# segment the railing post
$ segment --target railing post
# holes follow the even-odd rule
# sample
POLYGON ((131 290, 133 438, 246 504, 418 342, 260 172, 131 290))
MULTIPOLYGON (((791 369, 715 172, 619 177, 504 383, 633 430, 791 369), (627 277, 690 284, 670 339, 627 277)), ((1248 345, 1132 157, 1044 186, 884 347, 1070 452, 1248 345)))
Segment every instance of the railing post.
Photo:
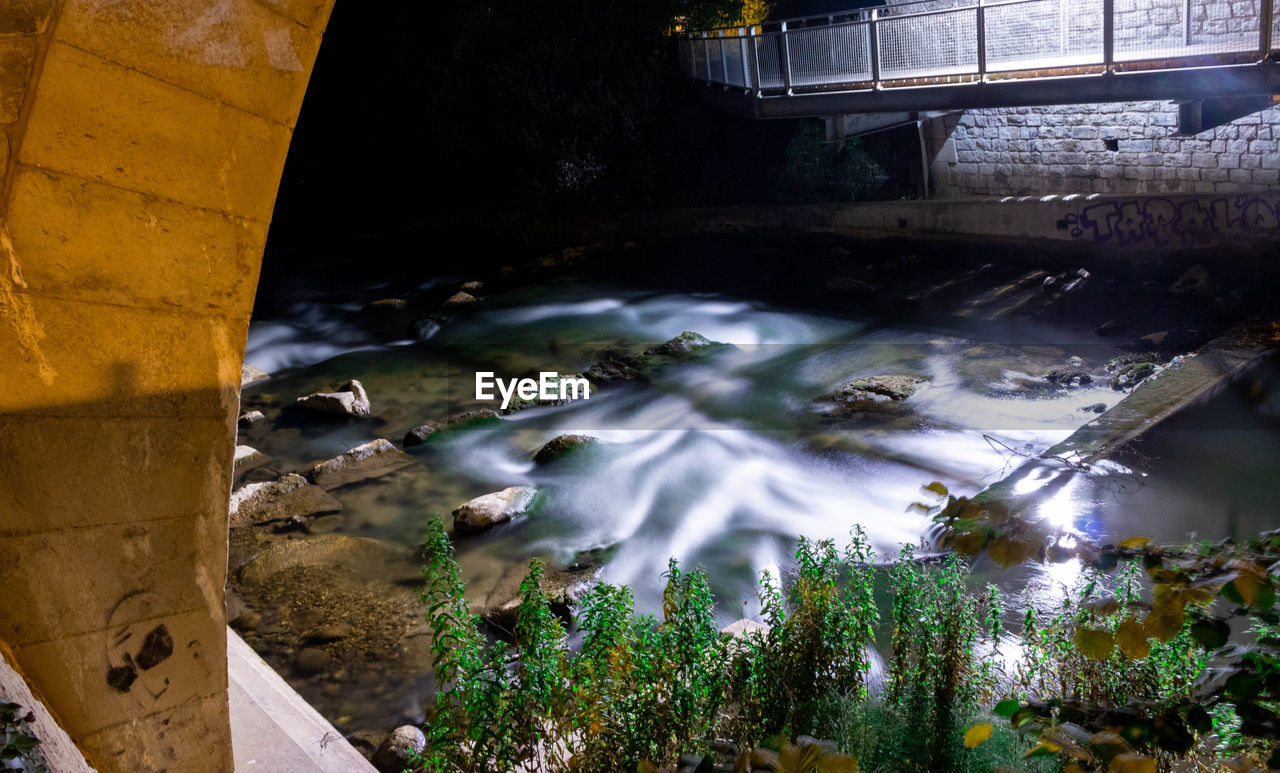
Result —
POLYGON ((1269 53, 1273 45, 1272 32, 1274 21, 1274 11, 1273 0, 1260 0, 1261 4, 1260 11, 1260 38, 1259 42, 1260 50, 1260 59, 1265 58, 1269 53))
POLYGON ((878 10, 873 8, 870 13, 870 18, 868 27, 869 31, 869 48, 872 83, 873 88, 879 88, 879 83, 881 79, 880 72, 880 65, 877 24, 878 18, 878 10))
POLYGON ((755 25, 750 28, 749 36, 753 68, 755 73, 755 81, 756 96, 760 99, 763 95, 763 89, 762 78, 760 73, 759 50, 759 39, 755 34, 755 25))
POLYGON ((791 71, 790 62, 787 24, 784 20, 781 25, 780 43, 781 45, 781 68, 784 88, 787 95, 792 95, 791 71))
POLYGON ((1103 53, 1104 65, 1107 71, 1111 72, 1114 62, 1114 0, 1103 0, 1103 53))
POLYGON ((743 77, 743 85, 744 89, 750 91, 752 88, 752 80, 747 47, 749 38, 745 34, 745 28, 739 27, 737 44, 738 44, 743 77))
MULTIPOLYGON (((1192 43, 1192 31, 1191 22, 1192 0, 1184 0, 1183 9, 1184 17, 1183 19, 1184 45, 1189 47, 1192 43)), ((1268 4, 1268 0, 1261 0, 1264 7, 1268 4)))
POLYGON ((720 56, 722 67, 722 78, 721 82, 725 87, 729 86, 727 61, 725 45, 725 38, 724 31, 722 30, 718 33, 719 37, 720 56))
POLYGON ((985 16, 985 11, 984 0, 977 0, 976 15, 976 33, 978 73, 981 79, 985 78, 986 68, 985 16))

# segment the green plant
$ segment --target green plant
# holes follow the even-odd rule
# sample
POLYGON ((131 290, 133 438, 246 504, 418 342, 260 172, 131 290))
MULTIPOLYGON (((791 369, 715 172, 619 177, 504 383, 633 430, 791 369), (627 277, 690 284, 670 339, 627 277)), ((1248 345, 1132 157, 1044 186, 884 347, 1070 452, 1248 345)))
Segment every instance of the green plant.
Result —
POLYGON ((29 712, 24 712, 23 707, 15 703, 0 702, 0 769, 24 771, 26 773, 47 773, 48 769, 44 758, 40 750, 40 741, 30 730, 30 723, 34 721, 34 716, 29 712))

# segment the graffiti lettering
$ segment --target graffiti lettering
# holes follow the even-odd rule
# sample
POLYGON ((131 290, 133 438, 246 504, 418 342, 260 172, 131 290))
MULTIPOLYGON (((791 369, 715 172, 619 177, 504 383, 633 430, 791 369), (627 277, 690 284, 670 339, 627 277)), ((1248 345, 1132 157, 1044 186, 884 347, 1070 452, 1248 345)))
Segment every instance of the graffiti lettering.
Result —
POLYGON ((1257 195, 1244 194, 1205 201, 1197 199, 1176 203, 1168 198, 1156 197, 1108 201, 1091 204, 1065 216, 1064 220, 1073 238, 1122 247, 1194 247, 1212 244, 1231 234, 1263 235, 1280 230, 1280 194, 1257 195))

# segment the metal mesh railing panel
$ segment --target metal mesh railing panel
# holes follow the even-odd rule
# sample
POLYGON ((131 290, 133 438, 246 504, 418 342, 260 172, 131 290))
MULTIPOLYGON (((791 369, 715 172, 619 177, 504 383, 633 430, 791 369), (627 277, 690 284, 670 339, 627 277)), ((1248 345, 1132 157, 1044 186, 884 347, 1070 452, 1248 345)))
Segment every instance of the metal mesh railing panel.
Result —
POLYGON ((707 70, 704 40, 695 38, 692 42, 692 58, 693 74, 695 78, 702 79, 707 78, 707 70))
POLYGON ((849 24, 788 31, 788 38, 792 86, 843 83, 870 80, 871 67, 868 24, 849 24))
POLYGON ((976 8, 961 9, 885 18, 878 22, 880 74, 883 79, 895 79, 977 73, 977 60, 976 8))
POLYGON ((746 87, 743 66, 743 42, 741 38, 735 37, 728 37, 723 40, 725 57, 725 64, 727 68, 728 77, 727 81, 730 86, 746 87))
POLYGON ((1260 5, 1250 0, 1115 0, 1114 43, 1115 61, 1127 61, 1176 58, 1256 51, 1259 43, 1260 21, 1260 5))
POLYGON ((1272 11, 1272 26, 1270 47, 1271 51, 1280 50, 1280 0, 1274 0, 1272 11))
POLYGON ((1101 26, 1095 22, 1102 17, 1103 0, 1023 0, 984 8, 985 20, 986 63, 988 72, 1073 66, 1101 63, 1103 59, 1103 38, 1101 26), (1080 23, 1083 18, 1088 24, 1080 23))
POLYGON ((722 51, 719 39, 712 38, 707 41, 708 61, 708 79, 713 82, 718 83, 724 83, 724 72, 722 58, 722 51))
POLYGON ((769 33, 755 37, 756 53, 759 65, 759 88, 768 89, 782 88, 784 84, 780 63, 780 55, 781 37, 780 33, 769 33))

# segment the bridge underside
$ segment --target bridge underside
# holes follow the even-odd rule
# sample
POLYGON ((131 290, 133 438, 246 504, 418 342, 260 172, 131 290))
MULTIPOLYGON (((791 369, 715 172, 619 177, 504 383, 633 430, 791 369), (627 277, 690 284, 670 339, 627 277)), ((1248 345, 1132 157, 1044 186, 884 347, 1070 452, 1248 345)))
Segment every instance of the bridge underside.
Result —
POLYGON ((861 87, 855 84, 805 92, 764 91, 760 93, 701 81, 705 99, 720 108, 752 118, 794 118, 860 114, 917 113, 993 108, 1161 100, 1184 102, 1280 94, 1280 63, 1257 63, 1125 72, 1100 72, 962 82, 938 82, 877 88, 861 87))

